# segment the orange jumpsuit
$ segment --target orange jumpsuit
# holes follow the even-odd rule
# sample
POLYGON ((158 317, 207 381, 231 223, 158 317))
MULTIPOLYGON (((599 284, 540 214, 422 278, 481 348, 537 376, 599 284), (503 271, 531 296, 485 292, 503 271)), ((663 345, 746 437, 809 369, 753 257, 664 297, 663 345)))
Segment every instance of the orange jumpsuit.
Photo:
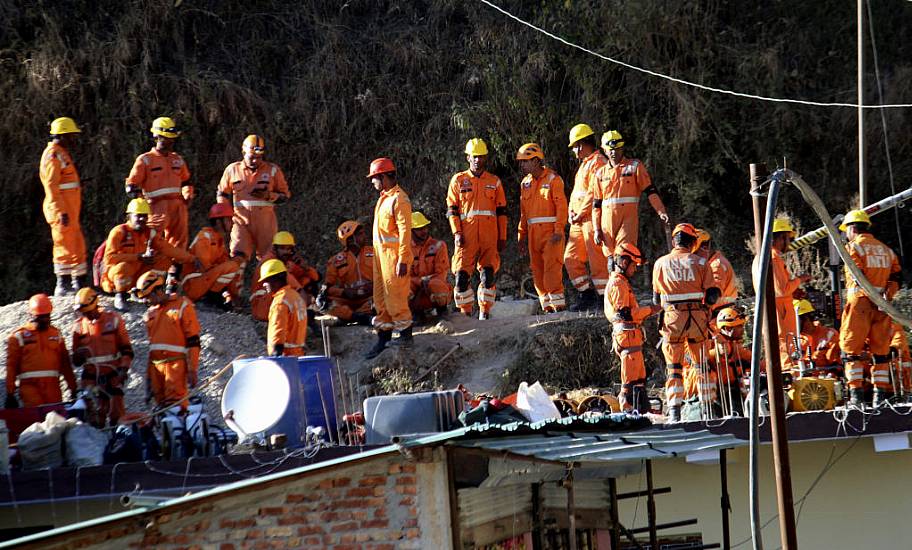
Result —
POLYGON ((696 361, 703 361, 706 353, 705 341, 709 336, 709 310, 703 303, 706 290, 715 286, 712 273, 705 259, 700 257, 683 247, 675 247, 671 252, 656 261, 652 275, 653 292, 659 296, 663 309, 664 320, 659 330, 663 338, 662 349, 666 364, 666 398, 668 406, 681 406, 683 399, 683 359, 686 351, 696 361))
POLYGON ((562 311, 566 306, 562 278, 564 239, 564 228, 567 222, 567 202, 564 192, 564 181, 552 169, 545 167, 538 178, 528 175, 522 180, 520 191, 521 200, 518 232, 519 242, 527 239, 534 285, 538 294, 541 306, 544 311, 562 311), (556 234, 560 236, 560 240, 554 244, 550 239, 556 234))
POLYGON ((187 204, 182 195, 181 187, 188 184, 190 173, 188 166, 182 157, 173 151, 167 155, 162 155, 154 149, 137 157, 126 181, 127 186, 139 187, 150 204, 152 213, 149 219, 149 226, 161 230, 166 241, 179 248, 186 249, 189 237, 187 204))
POLYGON ((585 291, 594 286, 598 294, 602 295, 608 279, 607 262, 601 247, 595 244, 592 223, 592 206, 593 200, 592 189, 596 185, 595 174, 598 169, 607 164, 607 158, 599 151, 594 151, 582 161, 575 175, 574 186, 569 200, 568 213, 579 215, 579 221, 570 224, 569 234, 563 259, 567 274, 575 288, 580 292, 585 291), (588 273, 586 266, 587 260, 589 265, 588 273))
MULTIPOLYGON (((312 267, 299 255, 295 254, 292 258, 284 262, 288 274, 287 283, 293 289, 300 292, 306 303, 310 303, 310 296, 303 290, 313 283, 319 281, 319 273, 312 267)), ((254 319, 264 321, 268 319, 269 310, 273 301, 273 296, 266 291, 265 285, 261 282, 256 282, 252 287, 250 301, 252 315, 254 319)), ((263 257, 261 263, 271 259, 277 258, 273 251, 269 251, 263 257)))
MULTIPOLYGON (((822 368, 841 364, 841 359, 838 334, 836 330, 823 325, 816 321, 809 327, 803 327, 799 335, 799 343, 801 347, 801 353, 809 368, 822 368)), ((798 350, 794 350, 794 342, 792 341, 789 346, 789 352, 793 354, 798 350)))
POLYGON ((196 235, 190 246, 189 252, 198 259, 203 269, 198 271, 193 263, 187 263, 183 265, 181 285, 185 296, 196 302, 209 292, 220 293, 227 289, 232 297, 237 297, 239 293, 240 266, 238 262, 230 259, 223 237, 214 228, 204 227, 196 235))
POLYGON ((191 262, 195 259, 191 254, 170 244, 158 234, 158 230, 147 228, 141 232, 134 230, 128 223, 117 226, 110 232, 105 246, 104 263, 105 267, 101 283, 104 292, 126 292, 132 287, 141 275, 150 270, 165 274, 172 261, 182 263, 191 262), (139 256, 151 249, 154 253, 153 262, 148 264, 142 262, 139 256))
POLYGON ((413 312, 426 310, 435 307, 444 307, 449 303, 452 295, 452 288, 447 279, 449 268, 448 248, 445 242, 429 237, 420 246, 412 240, 412 251, 414 259, 412 264, 409 302, 410 308, 413 312))
MULTIPOLYGON (((840 326, 840 346, 845 356, 845 370, 848 387, 854 389, 863 388, 865 366, 869 363, 863 356, 866 343, 874 360, 870 367, 872 384, 878 389, 890 390, 889 365, 890 340, 892 336, 891 319, 874 304, 845 268, 846 298, 840 326)), ((891 300, 898 288, 898 278, 901 270, 896 254, 888 247, 868 233, 862 233, 845 245, 852 259, 875 288, 891 300)))
POLYGON ((242 160, 226 166, 218 187, 217 202, 232 202, 234 210, 230 248, 232 256, 241 254, 247 259, 251 259, 254 252, 260 261, 271 250, 272 240, 277 230, 277 222, 274 210, 274 202, 279 199, 286 200, 291 196, 283 171, 273 163, 261 161, 256 170, 251 170, 242 160), (265 191, 266 195, 255 196, 250 194, 256 190, 265 191))
POLYGON ((70 155, 63 146, 50 141, 41 156, 39 175, 45 191, 43 210, 46 221, 50 226, 53 245, 53 261, 54 273, 59 276, 81 276, 87 274, 86 246, 80 224, 81 194, 80 177, 70 155), (69 218, 66 227, 60 221, 60 214, 66 214, 69 218))
POLYGON ((368 245, 361 248, 357 256, 348 249, 343 250, 328 260, 324 282, 327 287, 327 296, 330 302, 327 313, 344 321, 350 321, 354 313, 370 314, 372 307, 372 292, 371 287, 373 278, 374 248, 368 245), (355 293, 356 298, 346 298, 343 294, 345 290, 355 293))
POLYGON ((276 346, 283 345, 283 356, 302 356, 306 353, 307 313, 307 305, 299 293, 287 284, 274 294, 268 315, 267 342, 267 355, 275 355, 276 346))
POLYGON ((180 403, 182 409, 187 409, 188 383, 195 385, 198 374, 200 347, 199 335, 200 327, 194 305, 188 298, 177 295, 167 295, 165 301, 149 308, 144 316, 149 340, 149 361, 147 372, 153 396, 159 405, 180 403))
MULTIPOLYGON (((792 277, 780 252, 774 248, 771 251, 769 275, 774 286, 780 354, 780 365, 783 371, 793 368, 793 362, 789 354, 789 350, 794 348, 793 338, 796 332, 796 323, 795 310, 793 304, 793 294, 800 286, 800 280, 792 277)), ((752 274, 755 291, 757 290, 758 278, 757 259, 755 258, 752 267, 752 274)))
POLYGON ((33 407, 62 402, 59 378, 61 374, 71 392, 76 390, 76 382, 65 343, 58 329, 52 326, 43 331, 37 331, 34 323, 29 322, 12 333, 7 339, 6 392, 12 396, 16 388, 16 379, 19 378, 19 392, 21 404, 25 407, 33 407))
POLYGON ((108 416, 112 426, 117 424, 117 420, 125 413, 123 385, 126 371, 132 363, 134 353, 124 320, 117 312, 99 309, 99 315, 95 320, 82 316, 74 323, 71 348, 74 355, 82 354, 86 357, 81 377, 83 387, 99 386, 103 392, 99 405, 99 414, 102 424, 108 416), (124 378, 120 377, 123 371, 124 378))
POLYGON ((904 392, 908 394, 912 389, 912 357, 907 336, 904 328, 896 322, 892 322, 892 337, 890 345, 897 355, 895 359, 904 392))
POLYGON ((624 275, 618 272, 611 272, 605 290, 605 316, 612 324, 613 349, 620 359, 621 365, 621 382, 622 386, 619 399, 623 411, 629 410, 632 406, 630 399, 634 386, 642 386, 645 392, 646 372, 642 349, 644 338, 641 323, 652 314, 652 308, 645 306, 639 306, 628 280, 624 275))
POLYGON ((707 262, 712 273, 714 281, 714 285, 721 290, 721 296, 713 308, 717 310, 725 307, 729 307, 737 300, 738 294, 734 271, 730 263, 724 255, 719 251, 715 251, 709 258, 707 262))
POLYGON ((408 195, 397 185, 390 189, 382 191, 375 206, 373 225, 373 245, 375 252, 373 270, 373 300, 377 312, 373 324, 379 330, 403 330, 411 326, 412 318, 408 303, 410 284, 410 276, 399 277, 396 273, 397 264, 402 263, 410 267, 412 263, 411 230, 411 205, 408 195))
POLYGON ((591 188, 593 199, 592 222, 600 225, 604 234, 603 253, 606 258, 614 253, 616 247, 624 243, 638 244, 638 206, 640 195, 652 185, 651 178, 642 162, 636 159, 625 158, 616 166, 612 166, 608 163, 598 169, 595 175, 595 184, 591 188))
MULTIPOLYGON (((470 277, 473 270, 483 271, 486 267, 493 271, 491 278, 499 271, 500 257, 497 248, 498 240, 505 241, 507 237, 507 219, 505 193, 500 178, 486 171, 475 177, 469 169, 455 174, 450 181, 447 195, 448 217, 452 233, 462 232, 463 247, 455 247, 452 263, 452 271, 457 278, 457 284, 454 290, 454 299, 461 312, 470 314, 475 296, 470 284, 466 282, 467 287, 460 291, 460 271, 470 277)), ((481 311, 490 313, 496 298, 496 285, 493 280, 478 285, 478 304, 481 311)))
MULTIPOLYGON (((741 342, 732 341, 723 334, 718 334, 708 345, 708 352, 706 356, 707 376, 700 372, 699 364, 687 354, 684 372, 684 388, 686 400, 702 397, 703 402, 717 401, 719 397, 718 385, 740 387, 740 381, 745 371, 749 371, 752 356, 750 351, 743 346, 741 342)), ((743 410, 741 404, 734 404, 735 410, 743 410)))

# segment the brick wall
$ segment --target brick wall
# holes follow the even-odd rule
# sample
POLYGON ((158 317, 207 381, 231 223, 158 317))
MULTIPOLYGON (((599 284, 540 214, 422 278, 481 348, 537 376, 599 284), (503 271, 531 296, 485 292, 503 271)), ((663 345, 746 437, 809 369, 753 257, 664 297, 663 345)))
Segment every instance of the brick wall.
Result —
POLYGON ((305 548, 343 550, 378 550, 434 548, 440 550, 449 546, 448 531, 449 520, 445 494, 439 494, 445 467, 441 464, 409 462, 399 455, 387 455, 365 461, 271 482, 267 485, 247 488, 199 501, 148 512, 141 515, 84 530, 34 546, 46 549, 107 548, 139 548, 229 550, 287 548, 305 548), (419 519, 419 508, 423 506, 430 514, 419 519))

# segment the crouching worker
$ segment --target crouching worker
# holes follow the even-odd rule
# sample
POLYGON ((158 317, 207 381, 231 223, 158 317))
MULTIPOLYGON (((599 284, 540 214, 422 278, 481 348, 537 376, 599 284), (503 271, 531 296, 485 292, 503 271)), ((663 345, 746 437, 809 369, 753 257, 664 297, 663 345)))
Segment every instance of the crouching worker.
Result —
POLYGON ((141 276, 134 291, 135 297, 148 303, 150 307, 144 316, 149 342, 149 360, 147 368, 147 401, 153 398, 158 406, 179 404, 182 410, 187 410, 189 389, 197 385, 200 354, 200 328, 194 304, 187 297, 165 293, 165 278, 157 273, 149 272, 141 276))
POLYGON ((643 265, 643 256, 637 247, 629 243, 624 243, 617 247, 614 257, 613 270, 609 277, 605 290, 605 315, 612 324, 613 348, 621 362, 621 381, 622 385, 619 400, 622 410, 627 411, 634 409, 641 413, 648 413, 649 405, 646 387, 646 372, 642 348, 644 341, 641 323, 650 316, 662 310, 660 305, 639 306, 628 279, 633 276, 638 266, 643 265))
POLYGON ((225 239, 231 232, 232 209, 230 205, 225 203, 216 203, 209 209, 209 226, 201 228, 190 245, 190 252, 199 261, 189 263, 183 265, 181 284, 184 295, 194 302, 204 299, 230 310, 238 301, 241 273, 240 268, 244 261, 243 256, 229 257, 225 239))
POLYGON ((442 315, 446 313, 447 306, 451 299, 452 287, 447 280, 450 265, 446 243, 430 236, 430 221, 420 212, 412 212, 412 249, 414 257, 411 273, 411 286, 409 298, 409 306, 415 316, 423 317, 427 309, 436 308, 437 314, 442 315))
MULTIPOLYGON (((309 306, 317 292, 320 275, 302 256, 296 249, 296 243, 293 235, 287 231, 280 231, 274 234, 272 250, 263 257, 260 267, 267 261, 271 259, 277 259, 283 262, 287 270, 288 284, 302 295, 305 301, 309 306)), ((261 281, 252 285, 251 298, 251 310, 253 318, 262 321, 267 320, 273 297, 265 288, 261 281)))
POLYGON ((281 260, 271 259, 264 261, 260 268, 259 282, 263 284, 272 298, 268 316, 267 341, 267 354, 271 356, 302 356, 306 353, 307 313, 306 303, 299 293, 289 284, 286 266, 281 260))
POLYGON ((335 317, 342 321, 370 326, 372 313, 374 248, 368 243, 365 228, 357 221, 350 220, 342 223, 337 230, 337 237, 344 248, 327 262, 324 283, 317 298, 316 305, 321 312, 335 317))

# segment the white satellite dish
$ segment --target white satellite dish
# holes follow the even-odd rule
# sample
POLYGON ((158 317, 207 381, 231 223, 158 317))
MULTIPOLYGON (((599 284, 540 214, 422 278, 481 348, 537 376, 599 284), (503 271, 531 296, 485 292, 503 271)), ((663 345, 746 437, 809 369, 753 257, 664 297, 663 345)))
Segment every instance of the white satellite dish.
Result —
POLYGON ((283 417, 290 399, 290 383, 282 368, 273 361, 266 359, 260 359, 247 364, 233 375, 227 384, 222 395, 221 412, 226 421, 236 431, 240 431, 242 436, 267 430, 276 424, 283 417))

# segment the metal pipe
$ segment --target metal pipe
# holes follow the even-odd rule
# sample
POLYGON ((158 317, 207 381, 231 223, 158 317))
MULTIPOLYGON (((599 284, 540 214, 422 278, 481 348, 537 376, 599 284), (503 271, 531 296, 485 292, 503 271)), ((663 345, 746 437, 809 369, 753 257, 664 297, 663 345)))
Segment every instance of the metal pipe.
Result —
POLYGON ((610 511, 611 527, 610 531, 611 541, 611 548, 614 549, 620 548, 621 525, 619 519, 617 484, 615 478, 608 478, 610 502, 610 511))
POLYGON ((573 478, 573 474, 572 469, 568 469, 567 478, 563 481, 567 492, 568 533, 568 543, 569 550, 577 550, 576 522, 574 497, 573 478))
POLYGON ((172 500, 178 497, 169 497, 145 495, 127 494, 123 494, 120 498, 120 504, 126 508, 148 508, 157 506, 167 501, 172 500))
POLYGON ((722 525, 722 548, 729 550, 731 546, 730 539, 730 512, 731 508, 728 490, 727 465, 727 453, 726 449, 720 449, 719 454, 721 493, 722 525))
POLYGON ((656 513, 655 500, 653 490, 654 485, 653 481, 652 462, 647 459, 646 462, 647 501, 647 514, 649 533, 650 548, 655 549, 659 548, 658 544, 656 522, 656 513))

